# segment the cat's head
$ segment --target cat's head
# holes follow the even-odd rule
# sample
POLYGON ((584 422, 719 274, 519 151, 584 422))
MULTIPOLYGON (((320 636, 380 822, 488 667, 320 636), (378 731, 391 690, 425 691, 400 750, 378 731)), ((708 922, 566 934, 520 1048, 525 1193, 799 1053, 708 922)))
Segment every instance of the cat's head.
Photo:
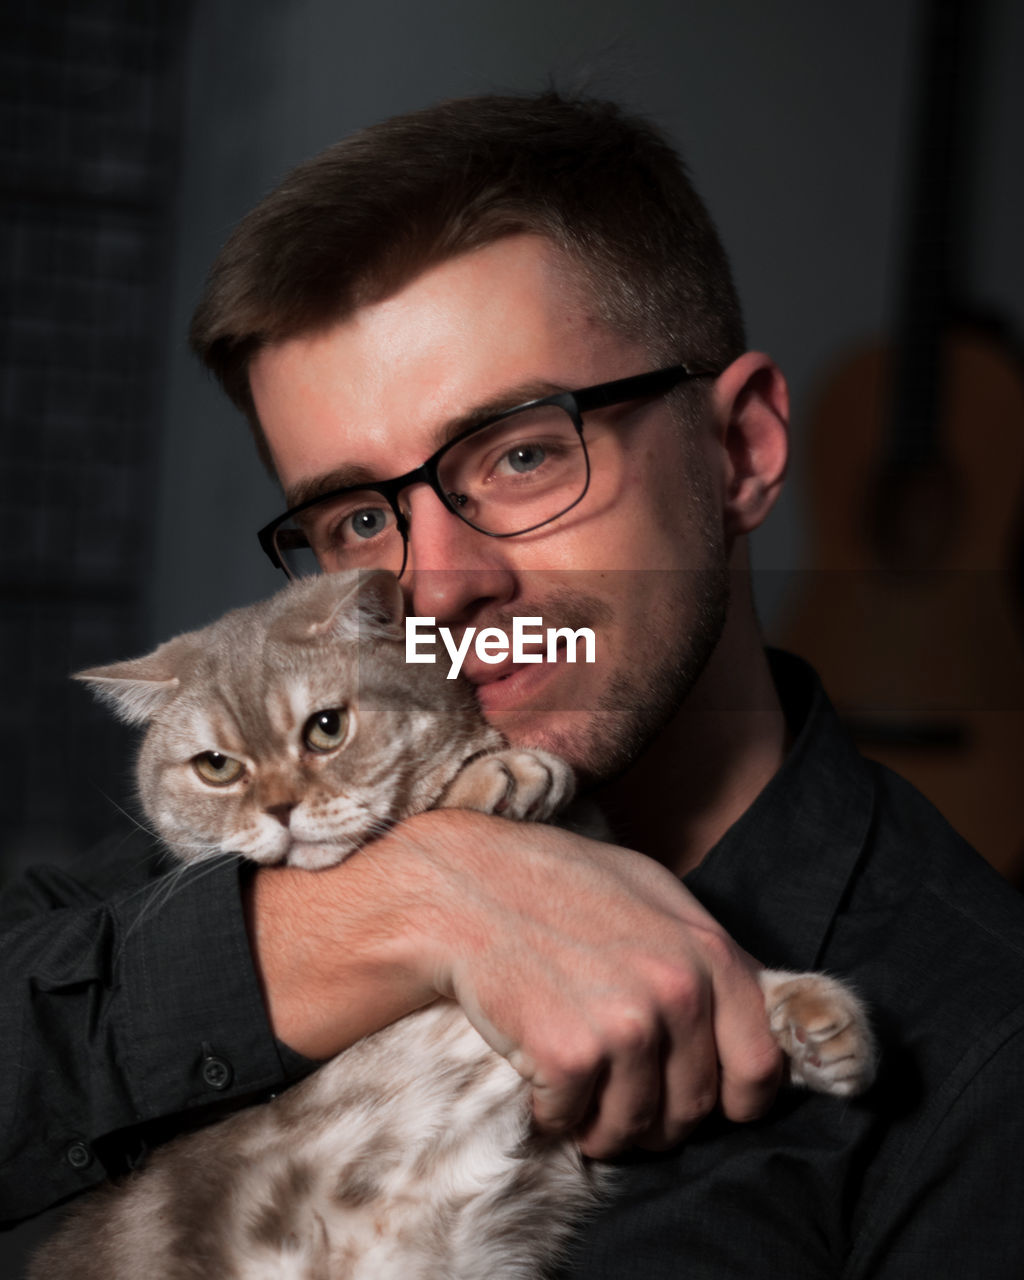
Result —
POLYGON ((470 691, 458 681, 446 681, 442 667, 405 664, 402 594, 393 575, 346 573, 295 582, 268 600, 230 613, 206 628, 181 635, 139 658, 77 673, 125 722, 146 726, 137 766, 139 797, 150 823, 182 860, 197 861, 219 850, 240 854, 256 862, 315 867, 335 864, 391 823, 430 806, 467 757, 493 743, 497 735, 485 725, 470 691))

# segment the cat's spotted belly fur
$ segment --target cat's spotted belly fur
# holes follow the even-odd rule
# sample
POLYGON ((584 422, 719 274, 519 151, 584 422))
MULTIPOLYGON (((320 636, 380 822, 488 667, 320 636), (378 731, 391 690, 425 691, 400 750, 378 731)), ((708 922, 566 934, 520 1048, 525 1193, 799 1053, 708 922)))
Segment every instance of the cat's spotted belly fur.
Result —
POLYGON ((254 1195, 250 1185, 236 1218, 249 1240, 235 1239, 235 1254, 252 1258, 252 1270, 239 1273, 246 1280, 287 1275, 359 1280, 477 1279, 485 1275, 536 1277, 572 1224, 594 1199, 594 1180, 571 1143, 540 1144, 530 1136, 527 1087, 506 1062, 489 1049, 455 1006, 439 1005, 404 1020, 399 1034, 380 1033, 322 1070, 304 1086, 267 1107, 266 1132, 254 1141, 254 1148, 275 1142, 274 1128, 281 1129, 281 1146, 265 1196, 254 1195), (319 1136, 303 1143, 301 1158, 294 1155, 295 1127, 319 1136), (276 1123, 277 1102, 286 1103, 290 1115, 276 1123), (400 1090, 388 1088, 388 1078, 405 1081, 400 1090), (297 1245, 305 1260, 293 1273, 297 1245), (507 1231, 495 1230, 502 1216, 508 1217, 507 1231))

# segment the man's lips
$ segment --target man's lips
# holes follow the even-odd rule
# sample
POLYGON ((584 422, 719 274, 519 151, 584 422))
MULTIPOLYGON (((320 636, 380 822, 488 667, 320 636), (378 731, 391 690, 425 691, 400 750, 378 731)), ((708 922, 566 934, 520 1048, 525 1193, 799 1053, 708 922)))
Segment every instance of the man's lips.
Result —
POLYGON ((549 662, 524 664, 507 661, 482 668, 476 663, 471 671, 466 673, 474 688, 479 705, 486 716, 493 717, 500 714, 517 712, 531 707, 536 710, 544 709, 551 696, 547 692, 555 678, 566 673, 566 666, 561 662, 549 662))
POLYGON ((462 673, 469 682, 477 687, 488 685, 497 681, 505 679, 519 670, 525 670, 543 664, 529 664, 517 663, 510 659, 506 659, 501 662, 493 664, 467 661, 462 668, 462 673))

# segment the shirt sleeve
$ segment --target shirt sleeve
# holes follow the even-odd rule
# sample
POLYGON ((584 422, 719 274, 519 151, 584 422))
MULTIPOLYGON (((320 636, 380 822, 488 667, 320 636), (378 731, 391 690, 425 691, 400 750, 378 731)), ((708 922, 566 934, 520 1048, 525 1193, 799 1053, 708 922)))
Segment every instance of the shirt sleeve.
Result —
POLYGON ((920 1125, 895 1162, 859 1237, 843 1280, 900 1280, 920 1276, 956 1276, 958 1280, 1017 1280, 1024 1272, 1024 1109, 1020 1104, 1024 1083, 1024 1011, 1017 1011, 971 1052, 926 1109, 920 1125))
POLYGON ((14 1223, 137 1163, 147 1146, 179 1128, 272 1093, 303 1072, 305 1062, 289 1051, 285 1062, 267 1020, 244 925, 239 861, 226 860, 137 882, 109 894, 61 871, 35 870, 5 893, 0 929, 0 1223, 14 1223))

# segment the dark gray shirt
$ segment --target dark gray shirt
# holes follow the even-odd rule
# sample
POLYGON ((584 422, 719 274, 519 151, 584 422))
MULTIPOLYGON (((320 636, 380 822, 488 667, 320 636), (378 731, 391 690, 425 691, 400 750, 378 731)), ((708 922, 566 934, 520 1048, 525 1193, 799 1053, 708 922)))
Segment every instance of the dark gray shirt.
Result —
POLYGON ((621 1162, 617 1195, 581 1235, 574 1263, 562 1275, 597 1280, 775 1276, 886 1280, 949 1277, 958 1280, 1019 1280, 1024 1274, 1024 903, 903 780, 857 756, 816 680, 804 665, 776 654, 773 665, 796 740, 784 766, 750 809, 688 878, 686 883, 744 947, 772 968, 821 969, 851 980, 870 1006, 883 1053, 879 1080, 864 1098, 846 1102, 787 1089, 767 1118, 747 1126, 713 1118, 676 1152, 621 1162))
MULTIPOLYGON (((847 1102, 787 1090, 765 1120, 740 1127, 713 1117, 677 1152, 622 1161, 615 1196, 581 1234, 576 1259, 563 1276, 632 1278, 749 1276, 913 1278, 928 1275, 1018 1280, 1024 1269, 1024 904, 908 785, 857 756, 812 674, 802 664, 776 655, 774 668, 795 741, 783 769, 686 882, 747 950, 772 967, 825 970, 852 979, 871 1007, 884 1054, 879 1082, 864 1099, 847 1102)), ((230 863, 170 882, 134 847, 76 877, 37 871, 5 897, 0 948, 0 1219, 13 1223, 130 1166, 168 1133, 280 1088, 310 1066, 273 1040, 255 979, 239 903, 239 869, 230 863)))

